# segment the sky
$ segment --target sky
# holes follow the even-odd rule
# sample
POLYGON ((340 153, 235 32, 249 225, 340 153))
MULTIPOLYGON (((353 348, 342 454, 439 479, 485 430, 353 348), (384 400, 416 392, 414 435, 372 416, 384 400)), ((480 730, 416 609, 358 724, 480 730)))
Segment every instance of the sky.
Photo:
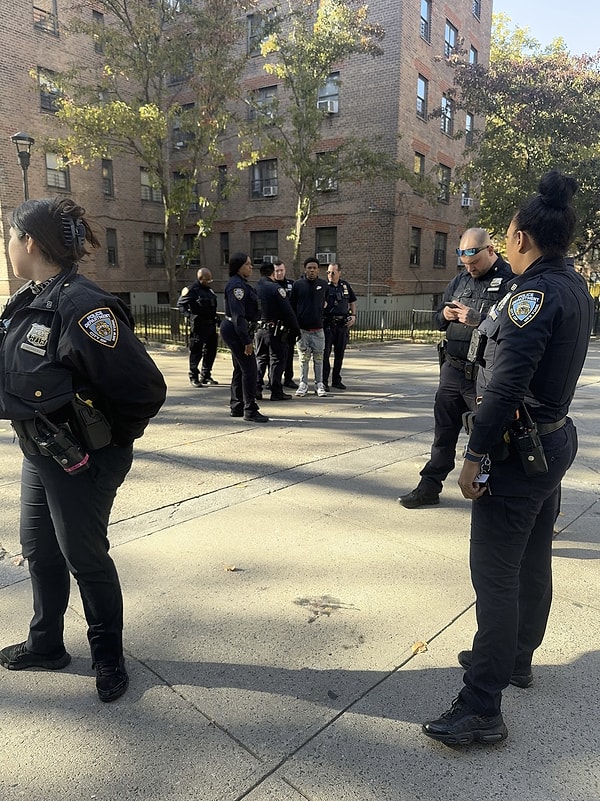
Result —
POLYGON ((532 36, 545 46, 558 36, 562 36, 571 54, 575 55, 596 53, 600 48, 600 0, 580 0, 571 4, 565 0, 493 0, 493 13, 506 13, 512 20, 511 28, 517 27, 528 27, 532 36))

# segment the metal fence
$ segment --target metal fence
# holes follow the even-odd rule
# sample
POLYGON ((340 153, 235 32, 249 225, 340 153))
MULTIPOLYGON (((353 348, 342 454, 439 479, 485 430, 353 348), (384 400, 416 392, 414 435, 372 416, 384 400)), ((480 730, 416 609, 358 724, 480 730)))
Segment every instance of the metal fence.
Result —
MULTIPOLYGON (((434 311, 411 309, 404 310, 358 311, 356 324, 350 328, 350 342, 381 342, 402 339, 417 341, 437 341, 440 337, 440 333, 434 326, 434 311)), ((162 306, 139 306, 131 309, 136 325, 136 333, 143 340, 156 343, 187 345, 189 334, 189 326, 186 319, 175 310, 162 306)))

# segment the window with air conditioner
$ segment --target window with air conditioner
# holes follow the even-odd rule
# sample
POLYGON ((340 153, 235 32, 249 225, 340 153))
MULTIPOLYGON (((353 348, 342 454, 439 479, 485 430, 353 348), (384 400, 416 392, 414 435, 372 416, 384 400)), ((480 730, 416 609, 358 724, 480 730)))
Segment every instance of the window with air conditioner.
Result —
POLYGON ((315 232, 315 254, 320 264, 328 264, 336 261, 337 257, 337 227, 318 227, 315 232))
POLYGON ((266 230, 262 231, 256 231, 250 232, 250 251, 252 258, 253 264, 258 265, 262 264, 266 260, 271 261, 277 259, 278 249, 278 231, 274 230, 266 230))
POLYGON ((339 102, 340 72, 334 72, 329 75, 324 85, 318 89, 317 103, 317 107, 330 114, 337 114, 339 111, 339 102))
POLYGON ((272 198, 278 196, 278 180, 277 159, 265 159, 258 162, 250 167, 251 183, 251 198, 272 198))

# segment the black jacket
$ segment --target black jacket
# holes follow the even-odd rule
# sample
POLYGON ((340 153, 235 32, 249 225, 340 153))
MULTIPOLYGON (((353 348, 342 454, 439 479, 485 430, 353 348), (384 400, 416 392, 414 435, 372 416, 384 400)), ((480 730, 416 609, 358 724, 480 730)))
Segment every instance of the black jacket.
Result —
POLYGON ((259 281, 256 288, 259 302, 260 312, 261 319, 268 322, 280 322, 289 329, 297 329, 298 325, 297 320, 289 301, 285 290, 276 282, 267 277, 263 276, 259 281))
POLYGON ((318 277, 310 282, 305 276, 294 282, 290 298, 290 302, 298 320, 299 328, 307 330, 323 328, 324 305, 326 301, 327 282, 318 277))
POLYGON ((76 393, 101 410, 111 422, 114 442, 124 445, 141 436, 150 418, 157 414, 165 399, 166 386, 162 375, 131 328, 129 311, 120 300, 78 273, 76 267, 59 274, 40 295, 33 294, 30 281, 14 294, 1 314, 0 343, 0 417, 17 421, 32 419, 36 410, 57 420, 63 419, 76 393))
POLYGON ((181 313, 189 315, 192 330, 210 325, 212 326, 217 323, 217 297, 212 288, 202 285, 197 279, 191 286, 184 288, 177 302, 178 309, 181 313))

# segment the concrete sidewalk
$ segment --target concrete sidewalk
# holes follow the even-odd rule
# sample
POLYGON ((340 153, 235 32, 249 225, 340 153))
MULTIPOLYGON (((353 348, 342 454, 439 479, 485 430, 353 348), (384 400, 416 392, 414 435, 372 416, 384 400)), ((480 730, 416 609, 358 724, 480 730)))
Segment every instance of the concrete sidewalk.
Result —
MULTIPOLYGON (((534 688, 507 688, 503 709, 510 737, 500 745, 451 749, 421 735, 420 722, 445 710, 462 685, 455 653, 470 645, 475 626, 468 562, 469 503, 462 498, 453 472, 437 507, 405 511, 395 499, 415 486, 431 445, 433 396, 439 371, 433 346, 398 344, 349 350, 344 364, 347 392, 260 405, 273 422, 262 426, 228 417, 230 359, 220 353, 214 373, 221 385, 197 390, 188 384, 186 352, 152 351, 170 386, 167 405, 139 443, 134 468, 116 500, 110 534, 125 596, 125 640, 131 685, 123 699, 105 706, 96 696, 79 596, 75 586, 66 622, 66 645, 74 660, 63 672, 0 670, 0 800, 5 801, 131 801, 301 801, 517 801, 596 801, 600 800, 599 571, 600 552, 597 431, 600 394, 600 344, 593 342, 572 413, 581 439, 578 460, 565 478, 555 551, 555 599, 546 640, 536 655, 534 688), (427 642, 427 651, 412 653, 418 641, 427 642)), ((3 509, 0 608, 2 645, 22 641, 32 612, 27 567, 18 563, 19 452, 8 426, 0 422, 0 501, 3 509)))

